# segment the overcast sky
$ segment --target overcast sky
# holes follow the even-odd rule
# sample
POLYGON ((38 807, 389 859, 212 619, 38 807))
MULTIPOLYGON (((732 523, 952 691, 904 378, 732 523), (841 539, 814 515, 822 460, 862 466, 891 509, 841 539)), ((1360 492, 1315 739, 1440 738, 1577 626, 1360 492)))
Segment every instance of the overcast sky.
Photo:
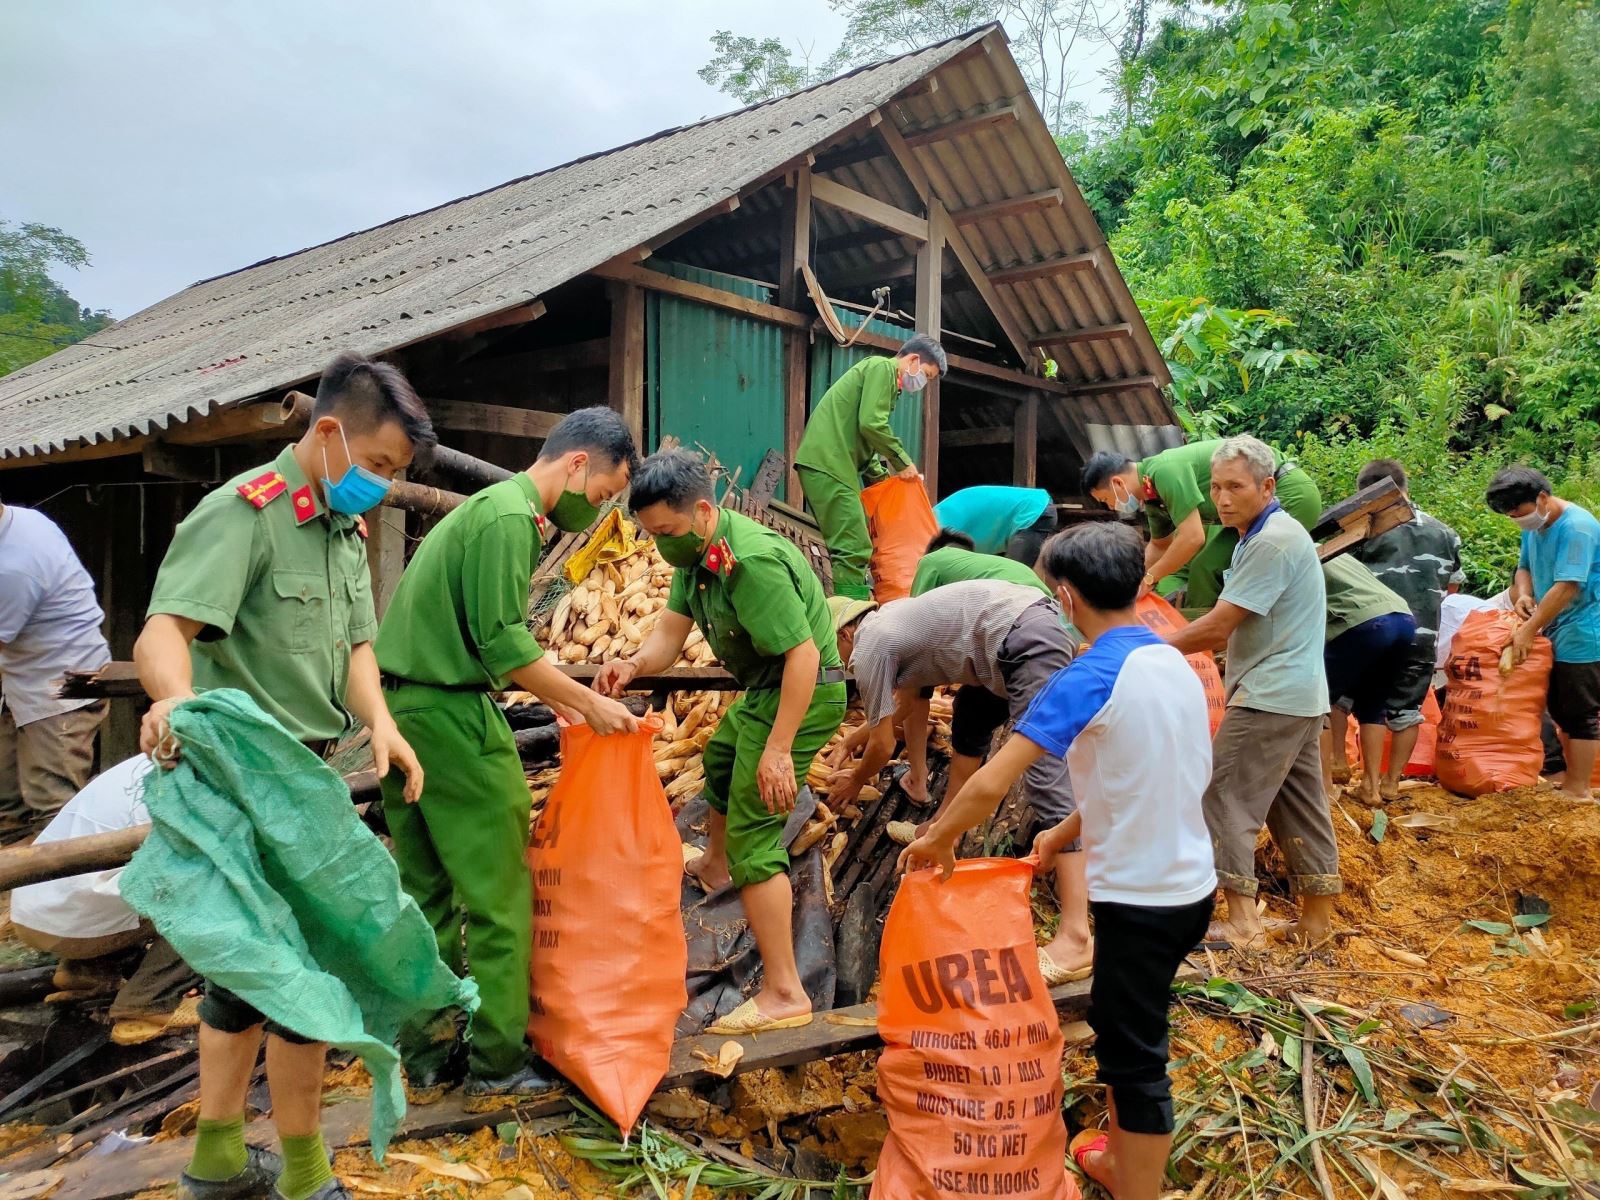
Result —
POLYGON ((56 225, 87 245, 93 266, 58 277, 80 302, 125 317, 200 279, 370 226, 667 128, 727 111, 736 104, 697 77, 718 27, 815 46, 819 60, 836 46, 844 22, 822 0, 383 0, 14 0, 0 10, 0 218, 56 225))

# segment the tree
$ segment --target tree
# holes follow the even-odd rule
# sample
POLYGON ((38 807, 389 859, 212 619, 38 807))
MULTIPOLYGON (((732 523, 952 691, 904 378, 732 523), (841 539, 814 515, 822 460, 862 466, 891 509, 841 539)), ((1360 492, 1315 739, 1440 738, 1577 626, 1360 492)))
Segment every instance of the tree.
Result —
POLYGON ((55 228, 35 223, 19 224, 0 219, 0 375, 8 374, 110 324, 109 313, 85 309, 52 280, 49 273, 52 266, 80 268, 89 264, 89 255, 80 241, 55 228))

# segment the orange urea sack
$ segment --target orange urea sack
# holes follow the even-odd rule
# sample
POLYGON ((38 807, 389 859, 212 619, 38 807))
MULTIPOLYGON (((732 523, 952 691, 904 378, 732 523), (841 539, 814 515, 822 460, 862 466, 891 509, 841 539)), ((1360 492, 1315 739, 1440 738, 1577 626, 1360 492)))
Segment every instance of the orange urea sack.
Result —
MULTIPOLYGON (((1226 694, 1221 673, 1211 651, 1202 651, 1186 655, 1187 660, 1201 680, 1205 695, 1210 732, 1214 736, 1226 712, 1226 694)), ((1155 593, 1149 593, 1136 602, 1136 611, 1142 622, 1153 631, 1163 636, 1186 627, 1188 622, 1176 608, 1155 593)))
POLYGON ((600 736, 584 724, 561 727, 561 773, 535 826, 526 855, 533 882, 532 1011, 527 1029, 540 1054, 578 1087, 625 1132, 629 1130, 668 1068, 676 1022, 686 1004, 687 946, 680 914, 681 850, 670 807, 654 766, 650 739, 661 727, 660 719, 649 719, 635 733, 600 736))
POLYGON ((912 872, 902 881, 885 923, 880 960, 879 1032, 885 1046, 878 1063, 878 1088, 889 1126, 871 1190, 872 1200, 951 1200, 956 1197, 1012 1197, 1027 1200, 1078 1200, 1079 1190, 1065 1172, 1066 1132, 1061 1112, 1063 1043, 1058 1018, 1038 967, 1029 900, 1034 871, 1024 860, 988 858, 960 861, 947 882, 933 869, 912 872))
POLYGON ((1528 659, 1505 676, 1499 670, 1499 658, 1522 621, 1512 613, 1481 609, 1468 615, 1455 635, 1447 665, 1447 692, 1434 759, 1439 783, 1453 792, 1473 796, 1537 783, 1543 761, 1541 723, 1553 661, 1553 648, 1548 638, 1537 637, 1528 659))
POLYGON ((870 563, 873 585, 873 599, 880 604, 909 596, 917 566, 931 540, 939 530, 939 524, 922 480, 903 479, 896 476, 880 481, 860 493, 873 546, 870 563))
MULTIPOLYGON (((1406 777, 1434 776, 1438 737, 1442 712, 1431 687, 1426 694, 1421 709, 1423 719, 1415 746, 1402 772, 1406 777)), ((1362 762, 1359 741, 1359 724, 1352 717, 1347 724, 1346 759, 1354 767, 1362 762)), ((1386 730, 1381 770, 1387 770, 1393 735, 1386 730)))

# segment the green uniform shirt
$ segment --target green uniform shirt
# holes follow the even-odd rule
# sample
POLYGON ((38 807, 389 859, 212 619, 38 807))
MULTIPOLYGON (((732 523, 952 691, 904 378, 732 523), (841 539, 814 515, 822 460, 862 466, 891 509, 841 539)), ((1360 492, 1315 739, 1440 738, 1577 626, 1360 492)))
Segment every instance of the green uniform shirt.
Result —
POLYGON ((386 674, 414 682, 445 687, 503 688, 509 672, 537 660, 544 653, 527 626, 530 582, 541 552, 543 518, 535 485, 524 472, 477 492, 445 517, 422 541, 403 575, 384 618, 375 646, 380 668, 386 674))
MULTIPOLYGON (((1138 468, 1140 477, 1156 493, 1156 499, 1146 499, 1145 508, 1151 538, 1166 538, 1192 512, 1198 510, 1205 526, 1218 526, 1219 521, 1209 493, 1212 456, 1221 443, 1219 438, 1186 444, 1163 451, 1140 462, 1138 468)), ((1274 466, 1281 466, 1285 460, 1282 454, 1273 448, 1274 466)))
POLYGON ((1411 615, 1411 610, 1403 597, 1380 581, 1366 565, 1348 554, 1344 554, 1323 563, 1327 609, 1326 640, 1330 641, 1353 628, 1375 618, 1392 614, 1411 615))
POLYGON ((1053 595, 1048 586, 1027 566, 1021 562, 995 555, 974 552, 959 546, 945 546, 923 557, 919 562, 911 588, 911 596, 915 597, 949 583, 975 579, 1002 580, 1034 587, 1047 596, 1053 595))
POLYGON ((362 520, 324 509, 288 447, 267 467, 245 472, 208 495, 179 526, 159 570, 148 611, 200 621, 205 627, 191 644, 194 689, 238 688, 243 691, 300 741, 337 739, 353 725, 344 703, 352 647, 372 640, 376 630, 362 520))
POLYGON ((795 458, 795 465, 810 468, 855 486, 875 454, 886 460, 892 473, 902 470, 914 462, 890 427, 890 419, 899 396, 897 359, 877 356, 863 359, 850 368, 826 392, 811 415, 795 458))
POLYGON ((818 579, 797 548, 785 538, 741 514, 723 508, 715 534, 698 566, 674 571, 667 608, 696 622, 718 658, 746 689, 774 689, 781 686, 785 653, 809 639, 818 645, 821 669, 841 667, 831 615, 818 579))

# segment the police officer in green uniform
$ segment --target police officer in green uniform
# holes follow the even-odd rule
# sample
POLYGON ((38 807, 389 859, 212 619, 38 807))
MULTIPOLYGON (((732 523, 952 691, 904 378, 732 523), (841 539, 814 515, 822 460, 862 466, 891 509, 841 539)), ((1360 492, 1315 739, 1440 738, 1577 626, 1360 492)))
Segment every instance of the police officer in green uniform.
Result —
POLYGON ((692 452, 674 449, 648 458, 633 479, 630 501, 635 515, 675 571, 668 603, 642 647, 630 658, 604 664, 594 688, 612 696, 621 693, 636 675, 659 673, 675 661, 695 623, 723 663, 746 689, 730 707, 703 751, 707 799, 712 811, 708 850, 690 872, 709 892, 731 884, 737 887, 764 966, 763 988, 709 1030, 734 1035, 809 1024, 812 1006, 799 977, 792 938, 792 894, 781 833, 812 759, 838 729, 846 708, 846 691, 831 618, 819 580, 793 544, 748 518, 716 506, 706 465, 692 452))
MULTIPOLYGON (((1148 571, 1141 585, 1141 597, 1169 578, 1186 576, 1184 606, 1190 609, 1212 609, 1221 593, 1222 573, 1229 568, 1239 533, 1221 524, 1210 496, 1211 458, 1222 439, 1212 439, 1174 447, 1137 462, 1114 450, 1093 453, 1082 472, 1082 489, 1129 521, 1144 508, 1151 538, 1146 553, 1148 571)), ((1274 448, 1278 501, 1287 513, 1310 531, 1323 511, 1319 491, 1308 474, 1274 448)))
POLYGON ((946 371, 947 357, 941 346, 929 336, 917 335, 904 343, 896 357, 868 357, 855 364, 829 388, 812 412, 794 461, 803 491, 831 553, 833 593, 859 599, 871 598, 866 579, 872 546, 860 496, 862 481, 876 482, 889 471, 911 480, 918 477, 918 468, 889 425, 894 408, 902 392, 917 392, 946 371))
POLYGON ((972 537, 960 531, 944 527, 935 535, 919 563, 913 579, 910 595, 916 597, 950 583, 976 579, 1003 580, 1034 588, 1049 597, 1050 590, 1033 568, 1017 560, 997 555, 977 552, 972 537))
MULTIPOLYGON (((404 803, 399 788, 384 784, 385 812, 403 885, 435 929, 442 958, 461 974, 469 964, 481 998, 465 1063, 469 1096, 505 1096, 547 1091, 553 1084, 531 1062, 525 1040, 530 1004, 531 886, 524 855, 529 834, 530 797, 512 731, 490 694, 511 682, 604 734, 638 725, 625 708, 566 677, 545 655, 527 626, 530 582, 549 529, 585 530, 598 515, 598 505, 624 489, 638 454, 622 417, 608 408, 588 408, 562 418, 530 468, 477 493, 443 519, 418 546, 386 612, 375 646, 390 713, 420 756, 428 780, 418 804, 404 803)), ((436 1020, 401 1037, 408 1079, 415 1089, 453 1081, 452 1040, 436 1020)))
MULTIPOLYGON (((240 688, 303 743, 324 754, 359 721, 369 729, 377 771, 398 794, 402 786, 389 767, 404 771, 404 792, 414 800, 423 787, 422 770, 384 705, 372 642, 376 629, 361 513, 380 502, 394 476, 435 440, 425 409, 398 369, 343 354, 323 373, 306 434, 265 468, 250 470, 208 495, 178 528, 156 579, 145 627, 133 650, 142 683, 154 702, 141 727, 141 749, 173 751, 167 719, 173 707, 206 689, 240 688)), ((266 1022, 268 1074, 283 1157, 244 1144, 245 1096, 262 1041, 263 1015, 232 993, 208 984, 200 1010, 200 1110, 195 1152, 180 1182, 179 1195, 204 1200, 276 1196, 297 1200, 347 1196, 332 1175, 320 1131, 320 1103, 326 1047, 266 1022)))

